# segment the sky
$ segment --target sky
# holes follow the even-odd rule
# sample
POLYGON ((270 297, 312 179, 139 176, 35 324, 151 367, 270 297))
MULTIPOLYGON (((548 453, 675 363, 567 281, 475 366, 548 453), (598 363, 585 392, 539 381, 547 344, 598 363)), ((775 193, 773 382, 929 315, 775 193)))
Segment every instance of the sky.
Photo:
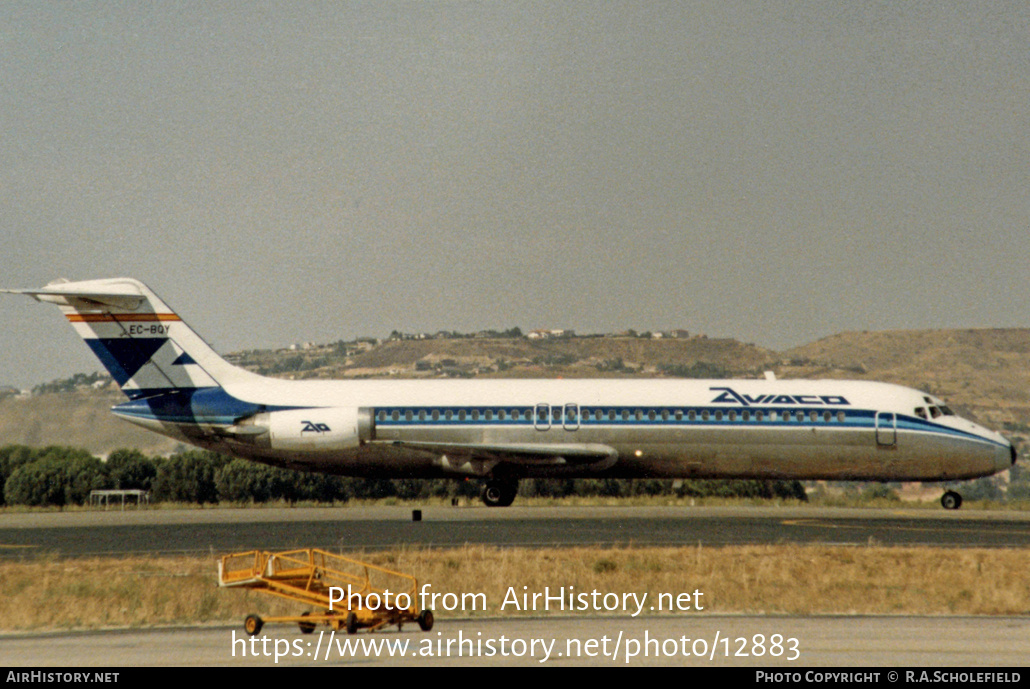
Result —
MULTIPOLYGON (((1026 2, 583 2, 114 2, 40 3, 9 0, 0 7, 0 288, 37 288, 57 278, 136 277, 149 285, 220 352, 420 331, 569 327, 580 333, 682 329, 783 350, 845 330, 1030 327, 1030 9, 1026 2)), ((0 294, 0 383, 25 387, 100 367, 54 307, 0 294)))

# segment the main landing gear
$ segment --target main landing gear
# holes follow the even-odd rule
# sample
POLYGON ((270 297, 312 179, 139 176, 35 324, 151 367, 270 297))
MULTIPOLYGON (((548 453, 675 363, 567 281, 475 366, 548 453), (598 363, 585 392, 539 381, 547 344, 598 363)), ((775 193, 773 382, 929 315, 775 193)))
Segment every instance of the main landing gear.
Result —
POLYGON ((941 499, 941 504, 945 509, 952 510, 956 510, 960 508, 962 503, 962 498, 960 494, 950 490, 945 492, 941 499))
POLYGON ((481 491, 480 497, 484 504, 490 507, 506 507, 512 504, 517 494, 518 488, 518 479, 491 479, 486 481, 481 491))

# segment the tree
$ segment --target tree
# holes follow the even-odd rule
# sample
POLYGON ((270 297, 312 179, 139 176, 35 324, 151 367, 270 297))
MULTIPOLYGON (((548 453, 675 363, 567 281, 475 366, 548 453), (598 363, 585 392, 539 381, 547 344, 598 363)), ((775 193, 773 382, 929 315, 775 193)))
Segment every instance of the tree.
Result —
POLYGON ((37 458, 37 451, 32 448, 22 445, 8 445, 0 449, 0 505, 5 504, 4 490, 4 486, 7 480, 15 469, 37 458))
POLYGON ((85 504, 91 491, 111 487, 111 481, 104 463, 84 450, 66 447, 52 446, 40 451, 36 459, 22 464, 13 471, 4 484, 5 501, 9 504, 21 504, 35 506, 62 506, 70 504, 85 504))
POLYGON ((281 471, 269 466, 239 458, 232 460, 217 470, 215 474, 215 483, 219 499, 234 502, 264 502, 281 498, 284 492, 284 482, 277 472, 281 471))
POLYGON ((157 474, 157 464, 137 449, 117 449, 108 456, 106 464, 114 487, 120 489, 126 489, 151 490, 153 482, 157 474))
POLYGON ((153 481, 153 491, 155 500, 202 504, 218 502, 218 492, 215 483, 215 472, 227 463, 229 458, 215 452, 192 450, 175 455, 158 463, 156 476, 153 481))

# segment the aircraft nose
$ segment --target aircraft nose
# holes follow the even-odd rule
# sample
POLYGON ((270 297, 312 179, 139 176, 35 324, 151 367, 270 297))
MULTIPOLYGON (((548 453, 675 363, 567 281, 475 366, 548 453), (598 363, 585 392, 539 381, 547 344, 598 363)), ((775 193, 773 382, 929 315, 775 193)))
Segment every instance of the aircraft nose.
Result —
POLYGON ((1011 442, 1006 440, 1007 447, 999 447, 995 455, 995 471, 999 472, 1007 470, 1016 463, 1018 456, 1016 448, 1011 442))

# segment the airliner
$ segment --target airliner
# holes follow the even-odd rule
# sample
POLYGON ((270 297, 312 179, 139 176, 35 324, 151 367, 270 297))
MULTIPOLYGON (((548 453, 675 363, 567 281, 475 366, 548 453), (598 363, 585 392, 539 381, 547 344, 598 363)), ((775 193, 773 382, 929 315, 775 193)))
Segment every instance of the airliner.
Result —
MULTIPOLYGON (((281 467, 354 476, 398 478, 469 477, 483 479, 482 500, 488 506, 509 506, 516 497, 519 479, 533 477, 575 477, 904 481, 952 481, 987 476, 1009 468, 1017 458, 1012 444, 1001 435, 955 414, 940 398, 910 388, 871 381, 755 379, 713 380, 658 379, 528 380, 284 380, 264 377, 227 363, 146 285, 131 278, 56 282, 39 289, 1 290, 57 305, 128 397, 111 412, 137 425, 196 446, 281 467)), ((963 499, 950 489, 940 499, 944 508, 957 509, 963 499)))

